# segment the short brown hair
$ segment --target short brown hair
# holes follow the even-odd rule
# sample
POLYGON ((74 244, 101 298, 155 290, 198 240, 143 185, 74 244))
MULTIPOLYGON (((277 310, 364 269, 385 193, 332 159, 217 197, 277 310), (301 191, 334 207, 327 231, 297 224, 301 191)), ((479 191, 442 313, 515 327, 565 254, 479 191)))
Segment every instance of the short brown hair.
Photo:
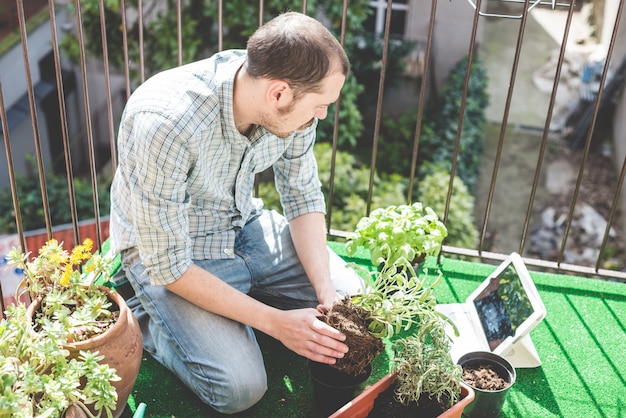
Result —
POLYGON ((344 50, 335 37, 318 21, 301 13, 293 12, 287 12, 276 17, 260 27, 249 39, 247 43, 247 57, 246 71, 253 77, 285 80, 289 83, 296 97, 304 93, 319 91, 322 79, 336 71, 341 71, 346 77, 349 71, 349 62, 344 50))

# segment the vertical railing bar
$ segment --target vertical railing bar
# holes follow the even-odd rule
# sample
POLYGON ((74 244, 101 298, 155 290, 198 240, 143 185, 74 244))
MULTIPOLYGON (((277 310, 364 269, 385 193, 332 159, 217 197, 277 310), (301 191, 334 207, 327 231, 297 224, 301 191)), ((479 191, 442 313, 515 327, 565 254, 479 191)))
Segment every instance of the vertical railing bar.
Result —
POLYGON ((499 135, 495 161, 494 162, 489 191, 483 221, 482 229, 480 237, 479 249, 483 248, 487 227, 489 217, 491 210, 497 177, 502 151, 505 133, 507 127, 508 119, 516 77, 521 51, 522 44, 528 15, 528 6, 529 0, 525 0, 525 7, 522 16, 518 36, 514 58, 504 112, 499 135))
POLYGON ((61 123, 62 138, 64 153, 66 175, 68 186, 68 193, 74 238, 74 242, 78 243, 80 238, 79 235, 78 218, 76 200, 73 179, 73 171, 71 157, 71 148, 69 142, 65 99, 58 41, 56 26, 56 14, 53 0, 48 0, 51 32, 52 47, 55 66, 58 100, 60 112, 59 116, 61 123))
MULTIPOLYGON (((341 93, 335 104, 335 108, 333 126, 331 161, 329 187, 327 206, 327 214, 326 216, 327 228, 328 233, 331 229, 332 213, 332 206, 334 195, 334 183, 335 175, 336 157, 338 145, 339 125, 339 119, 341 100, 341 93)), ((342 18, 340 32, 340 44, 345 47, 345 41, 347 21, 347 0, 343 0, 342 9, 342 18)))
MULTIPOLYGON (((263 25, 264 20, 263 16, 264 12, 264 4, 263 0, 259 0, 259 14, 258 16, 259 20, 258 25, 259 27, 263 25)), ((258 172, 255 176, 255 180, 254 185, 255 194, 257 197, 259 193, 260 177, 262 176, 258 172)))
MULTIPOLYGON (((84 43, 84 35, 82 25, 82 14, 80 6, 80 0, 75 0, 76 12, 76 27, 79 44, 81 73, 83 88, 83 98, 85 113, 85 117, 88 151, 89 149, 89 162, 94 212, 94 216, 96 220, 100 219, 98 199, 98 193, 96 181, 94 143, 91 120, 91 112, 90 108, 87 81, 86 61, 84 43)), ((98 244, 102 243, 100 226, 99 221, 96 225, 96 241, 98 244)))
POLYGON ((444 213, 442 221, 445 225, 447 223, 452 195, 453 187, 457 164, 463 125, 465 117, 465 109, 466 107, 474 53, 476 46, 476 40, 478 24, 478 20, 480 16, 478 12, 481 6, 481 0, 477 0, 477 9, 474 14, 474 18, 468 53, 463 92, 461 100, 459 117, 457 127, 457 131, 455 141, 455 146, 452 158, 452 163, 444 213))
POLYGON ((264 22, 264 2, 265 1, 261 0, 259 2, 259 26, 262 26, 264 22))
POLYGON ((222 0, 218 0, 218 51, 222 51, 223 47, 223 4, 222 0))
MULTIPOLYGON (((6 114, 2 90, 2 83, 0 79, 0 126, 5 146, 5 151, 7 159, 8 171, 12 194, 12 201, 15 214, 19 216, 19 206, 18 202, 19 200, 15 192, 15 183, 13 175, 13 171, 12 154, 10 146, 8 126, 6 122, 6 114)), ((1 282, 0 283, 0 319, 5 319, 4 312, 5 312, 4 299, 1 282)), ((22 250, 25 246, 22 242, 21 246, 22 250)), ((21 225, 18 225, 18 232, 21 227, 21 225)), ((18 220, 16 216, 16 224, 18 224, 18 220)))
POLYGON ((24 65, 27 88, 27 94, 30 108, 31 122, 33 130, 36 159, 38 168, 39 180, 46 228, 49 240, 52 236, 52 231, 51 220, 45 175, 45 170, 42 155, 37 113, 33 87, 32 82, 32 77, 30 69, 30 63, 28 51, 26 25, 25 21, 23 0, 17 0, 17 11, 24 65))
MULTIPOLYGON (((599 84, 594 106, 592 118, 589 128, 578 175, 567 219, 558 259, 559 264, 563 261, 563 257, 573 218, 576 204, 578 199, 584 173, 585 167, 591 144, 602 97, 605 83, 607 77, 611 59, 617 37, 617 27, 619 22, 617 19, 614 28, 607 52, 604 66, 599 84)), ((622 13, 624 2, 620 0, 617 15, 618 19, 622 13)), ((598 263, 601 254, 599 254, 598 263)))
POLYGON ((307 0, 303 0, 302 12, 303 14, 307 14, 307 9, 308 7, 307 0))
POLYGON ((145 72, 144 49, 144 42, 143 19, 143 0, 138 0, 137 3, 138 24, 138 28, 139 34, 138 33, 139 41, 139 63, 140 71, 139 69, 140 81, 142 84, 145 80, 145 72))
POLYGON ((11 147, 8 122, 4 100, 1 79, 0 81, 0 119, 4 141, 8 172, 15 216, 16 227, 19 240, 22 251, 26 251, 26 246, 21 215, 18 192, 16 183, 14 166, 11 147))
MULTIPOLYGON (((116 150, 112 104, 109 61, 107 36, 106 31, 106 24, 104 0, 99 0, 100 14, 100 20, 103 56, 104 79, 105 83, 105 93, 107 109, 107 121, 109 133, 109 139, 111 158, 111 167, 114 175, 116 164, 116 150)), ((96 221, 96 227, 99 228, 99 218, 96 221)))
POLYGON ((377 155, 382 110, 382 106, 384 90, 384 85, 386 73, 389 44, 390 25, 392 8, 392 0, 388 0, 387 5, 385 21, 385 27, 383 39, 382 61, 378 93, 374 131, 372 147, 372 152, 370 174, 366 212, 366 216, 370 215, 372 198, 377 155))
POLYGON ((614 218, 617 211, 617 208, 620 202, 619 199, 624 182, 624 179, 626 175, 626 155, 625 157, 622 166, 617 186, 614 195, 609 216, 607 222, 603 238, 595 268, 597 272, 600 268, 602 256, 606 247, 614 218))
MULTIPOLYGON (((626 155, 623 162, 618 182, 616 187, 610 212, 607 222, 604 235, 596 265, 596 271, 600 271, 600 262, 608 241, 610 232, 620 201, 620 197, 626 174, 626 155)), ((614 34, 618 32, 619 24, 624 9, 620 6, 616 18, 616 22, 613 29, 614 34)), ((623 74, 624 69, 626 69, 626 57, 624 57, 619 67, 615 74, 623 74)))
MULTIPOLYGON (((19 199, 14 173, 14 167, 11 148, 8 123, 7 118, 2 89, 2 83, 0 79, 0 122, 5 146, 5 150, 7 161, 7 166, 12 197, 13 208, 15 215, 16 226, 20 244, 22 251, 25 251, 26 247, 20 212, 19 199)), ((4 318, 5 306, 1 283, 0 284, 0 318, 4 318)))
MULTIPOLYGON (((259 189, 261 181, 261 173, 256 173, 258 174, 255 174, 254 184, 254 188, 255 196, 259 196, 259 189)), ((258 26, 260 27, 263 23, 263 1, 261 0, 259 2, 259 16, 258 14, 259 19, 258 26)), ((221 34, 221 29, 220 32, 221 34)))
POLYGON ((560 49, 551 95, 548 107, 548 112, 544 126, 543 134, 539 153, 535 170, 534 177, 523 226, 522 234, 518 252, 523 255, 527 235, 530 224, 530 220, 538 186, 540 182, 543 162, 545 157, 545 152, 547 147, 550 128, 554 107, 556 100, 561 74, 563 64, 574 10, 575 3, 572 1, 570 5, 560 49))
POLYGON ((182 0, 177 0, 176 4, 177 18, 177 35, 178 57, 178 66, 182 65, 183 61, 182 37, 182 0))
POLYGON ((128 30, 127 26, 126 13, 125 0, 121 0, 121 10, 122 34, 123 46, 124 68, 125 73, 126 95, 126 99, 130 98, 131 93, 130 74, 130 67, 128 51, 128 30))
POLYGON ((434 37, 434 32, 437 0, 432 0, 431 7, 431 11, 429 23, 429 28, 426 45, 424 67, 420 91, 417 117, 412 155, 411 164, 409 184, 407 196, 407 203, 411 204, 413 197, 413 187, 415 182, 417 161, 420 137, 427 89, 432 45, 434 37))
MULTIPOLYGON (((601 260, 607 245, 614 219, 616 215, 620 202, 621 193, 626 175, 626 157, 625 155, 617 185, 616 186, 610 211, 606 226, 605 231, 595 267, 596 271, 600 271, 601 260)), ((619 7, 612 33, 616 34, 619 28, 619 23, 622 19, 623 7, 619 7)), ((626 70, 626 57, 624 57, 618 69, 615 74, 624 74, 624 70, 626 70)))

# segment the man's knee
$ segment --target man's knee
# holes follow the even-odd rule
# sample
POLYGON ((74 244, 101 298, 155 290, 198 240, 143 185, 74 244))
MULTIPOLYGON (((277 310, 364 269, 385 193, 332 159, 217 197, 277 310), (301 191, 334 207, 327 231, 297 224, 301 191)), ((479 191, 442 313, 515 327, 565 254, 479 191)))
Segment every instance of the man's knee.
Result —
POLYGON ((244 411, 255 405, 264 395, 267 390, 267 379, 264 369, 262 373, 243 373, 238 376, 230 376, 226 377, 227 380, 223 383, 207 382, 206 380, 193 389, 203 402, 207 403, 218 412, 226 414, 232 414, 244 411))

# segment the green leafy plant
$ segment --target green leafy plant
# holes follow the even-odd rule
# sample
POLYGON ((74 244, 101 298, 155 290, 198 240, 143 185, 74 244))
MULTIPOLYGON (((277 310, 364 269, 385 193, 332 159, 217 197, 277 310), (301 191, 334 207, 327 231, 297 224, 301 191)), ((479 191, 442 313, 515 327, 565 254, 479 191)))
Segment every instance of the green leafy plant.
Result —
POLYGON ((346 245, 346 253, 352 257, 361 246, 369 250, 372 263, 376 266, 382 265, 391 266, 398 263, 398 260, 405 259, 414 264, 421 262, 428 256, 437 256, 441 250, 443 241, 447 234, 447 230, 434 211, 420 202, 415 202, 409 205, 390 206, 376 209, 359 221, 354 232, 348 235, 346 245))
POLYGON ((7 262, 24 272, 24 278, 18 291, 27 292, 32 300, 41 300, 40 309, 35 318, 36 331, 61 327, 66 336, 65 344, 82 341, 106 331, 115 321, 114 314, 108 309, 113 305, 106 294, 95 282, 96 276, 107 282, 110 278, 111 259, 97 254, 92 254, 93 243, 91 239, 86 239, 82 244, 76 245, 69 253, 58 240, 52 239, 42 246, 37 256, 29 260, 30 253, 23 253, 14 247, 7 256, 7 262))
POLYGON ((365 286, 363 291, 345 298, 341 301, 334 304, 322 318, 325 322, 346 334, 345 344, 351 348, 333 367, 353 376, 362 374, 384 347, 382 340, 395 338, 401 333, 425 323, 434 311, 435 301, 433 290, 439 283, 441 275, 432 282, 418 276, 411 263, 405 258, 401 257, 392 264, 384 264, 380 269, 372 271, 355 264, 348 264, 365 279, 365 286))
MULTIPOLYGON (((463 248, 478 248, 479 236, 474 217, 475 198, 471 194, 460 177, 455 176, 453 183, 448 215, 446 222, 447 234, 446 241, 447 245, 463 248)), ((439 169, 428 175, 418 183, 416 195, 421 201, 428 202, 430 207, 442 218, 445 210, 447 199, 450 176, 449 172, 439 169)))
MULTIPOLYGON (((55 238, 46 242, 34 257, 16 248, 12 249, 6 257, 8 263, 23 271, 24 277, 16 292, 17 300, 27 293, 33 301, 26 309, 27 320, 17 314, 8 316, 7 321, 20 320, 20 327, 28 331, 17 344, 21 350, 22 343, 33 352, 17 359, 30 368, 30 358, 39 355, 52 359, 54 365, 28 369, 23 381, 17 371, 7 377, 0 376, 0 383, 5 384, 4 392, 17 400, 4 404, 0 400, 0 416, 4 416, 3 411, 16 409, 25 399, 32 404, 28 408, 35 413, 14 416, 62 416, 57 410, 49 410, 49 404, 41 406, 39 400, 48 396, 35 392, 41 387, 35 386, 25 394, 24 389, 31 382, 42 380, 45 392, 55 392, 55 408, 83 409, 88 416, 105 414, 109 417, 122 412, 138 373, 142 352, 141 331, 136 319, 120 295, 105 286, 111 279, 112 258, 93 251, 93 242, 88 238, 68 252, 55 238)), ((1 368, 17 367, 20 363, 0 355, 1 368)))
POLYGON ((445 325, 449 322, 440 316, 432 309, 424 318, 415 334, 396 340, 394 346, 394 364, 396 376, 395 397, 400 403, 407 405, 413 402, 419 405, 420 397, 425 394, 432 399, 436 399, 439 403, 448 408, 455 404, 460 398, 460 383, 462 379, 462 367, 454 363, 449 353, 450 339, 445 331, 445 325))
POLYGON ((381 339, 396 339, 400 333, 409 331, 414 327, 425 333, 434 320, 446 322, 435 310, 436 302, 433 291, 441 279, 441 271, 434 281, 427 281, 428 271, 421 279, 414 267, 415 261, 429 255, 437 255, 441 249, 441 244, 447 233, 445 227, 431 209, 417 202, 411 205, 391 206, 373 211, 370 216, 361 218, 354 233, 349 234, 345 249, 349 256, 354 256, 360 246, 370 250, 371 262, 379 268, 372 270, 350 264, 365 280, 364 290, 332 307, 326 318, 332 317, 337 306, 341 306, 340 316, 347 317, 343 304, 354 305, 358 314, 354 315, 353 325, 343 325, 342 320, 334 319, 326 322, 346 333, 346 343, 350 348, 345 357, 337 361, 337 368, 353 375, 359 374, 382 350, 381 339), (370 336, 367 347, 362 335, 357 338, 350 335, 352 327, 363 334, 363 328, 370 336))
POLYGON ((0 402, 0 416, 23 417, 40 417, 59 416, 72 404, 81 406, 90 415, 86 407, 91 404, 99 416, 103 411, 110 418, 117 401, 117 392, 112 382, 120 380, 116 370, 100 362, 105 358, 96 352, 82 351, 72 353, 68 345, 102 334, 116 322, 116 317, 110 309, 112 304, 107 295, 95 282, 96 276, 108 281, 111 262, 108 258, 92 253, 92 240, 86 239, 83 243, 74 247, 71 252, 64 250, 62 245, 55 240, 48 241, 40 250, 36 257, 29 259, 31 253, 23 253, 14 247, 7 256, 8 263, 24 271, 24 278, 19 291, 28 293, 31 298, 39 304, 39 310, 30 315, 24 304, 8 308, 7 317, 0 325, 0 379, 2 394, 0 402))
POLYGON ((392 340, 394 349, 393 368, 396 374, 395 397, 402 404, 419 403, 420 397, 425 396, 434 399, 447 409, 460 399, 461 368, 453 362, 449 352, 451 340, 446 331, 446 326, 451 326, 454 333, 459 332, 451 320, 437 312, 434 291, 441 281, 442 273, 437 274, 434 280, 428 280, 429 274, 425 271, 422 279, 413 266, 416 259, 439 254, 443 240, 447 234, 447 230, 432 209, 419 202, 410 205, 394 206, 378 209, 360 220, 354 234, 349 236, 346 245, 347 255, 354 255, 360 246, 369 249, 373 265, 381 266, 376 270, 370 271, 364 293, 352 296, 353 303, 368 312, 369 330, 373 336, 392 340))
POLYGON ((99 412, 104 412, 110 417, 117 400, 117 393, 111 382, 120 380, 115 370, 99 362, 105 357, 85 350, 73 355, 67 345, 104 333, 116 320, 114 315, 109 309, 112 304, 106 293, 99 288, 92 279, 101 276, 108 280, 111 260, 98 254, 92 255, 92 241, 88 239, 68 252, 54 239, 47 242, 33 259, 29 260, 30 253, 23 253, 14 247, 7 256, 8 263, 24 271, 24 278, 19 291, 27 292, 31 298, 39 303, 39 309, 31 318, 23 304, 8 309, 8 317, 0 326, 1 352, 0 365, 3 396, 0 402, 0 416, 46 417, 59 415, 72 404, 91 405, 99 412), (83 279, 86 272, 88 280, 83 279))
POLYGON ((337 369, 353 375, 359 375, 383 349, 381 340, 394 338, 403 331, 409 331, 413 326, 420 327, 434 312, 435 300, 433 289, 438 285, 441 275, 432 283, 426 281, 427 274, 420 278, 413 266, 416 259, 438 254, 447 230, 432 210, 417 202, 411 205, 391 206, 373 211, 370 216, 359 219, 355 232, 350 234, 346 243, 346 252, 352 257, 361 246, 370 251, 372 263, 379 269, 371 270, 350 264, 365 280, 364 291, 345 299, 341 304, 335 304, 326 316, 327 323, 346 334, 346 343, 350 348, 347 354, 336 362, 337 369), (354 305, 357 312, 354 316, 347 316, 345 305, 354 305), (343 318, 349 318, 351 323, 343 324, 343 318), (352 336, 352 329, 357 329, 356 336, 352 336), (362 335, 368 333, 369 339, 362 335))
POLYGON ((400 259, 391 265, 383 265, 382 269, 367 272, 369 278, 366 283, 364 292, 353 296, 351 301, 356 305, 361 307, 368 313, 369 331, 376 338, 391 338, 403 331, 409 330, 412 326, 423 322, 436 302, 432 289, 437 286, 440 277, 432 283, 426 283, 425 279, 419 278, 410 262, 406 259, 400 259))
MULTIPOLYGON (((114 369, 99 363, 105 357, 88 351, 81 351, 77 357, 69 357, 69 351, 64 347, 66 335, 63 329, 48 323, 40 332, 35 332, 24 304, 9 306, 7 310, 7 318, 0 321, 0 417, 26 418, 31 417, 59 417, 71 405, 93 405, 96 411, 104 411, 109 418, 117 400, 116 390, 110 382, 120 380, 114 369)), ((87 409, 83 408, 88 415, 93 416, 87 409)))

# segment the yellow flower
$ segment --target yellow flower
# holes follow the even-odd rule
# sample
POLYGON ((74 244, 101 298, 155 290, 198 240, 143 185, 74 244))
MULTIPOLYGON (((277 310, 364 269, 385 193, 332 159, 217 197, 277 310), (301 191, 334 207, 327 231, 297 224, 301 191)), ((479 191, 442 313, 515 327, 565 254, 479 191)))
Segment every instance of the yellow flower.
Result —
POLYGON ((72 264, 77 265, 81 263, 82 261, 87 260, 92 256, 93 241, 87 237, 81 245, 76 245, 72 250, 70 258, 72 264))
POLYGON ((75 247, 72 252, 70 256, 70 260, 71 264, 76 265, 80 264, 82 261, 82 255, 78 250, 77 252, 78 247, 75 247))
POLYGON ((93 247, 93 242, 90 238, 86 238, 83 242, 83 245, 86 249, 86 251, 91 252, 91 251, 93 247))
POLYGON ((54 265, 60 265, 66 262, 67 258, 63 254, 59 253, 51 253, 49 257, 49 262, 53 264, 54 265))
POLYGON ((73 272, 71 265, 68 265, 63 272, 59 280, 59 284, 63 286, 68 286, 70 282, 71 276, 73 272))
POLYGON ((56 287, 68 288, 81 282, 80 277, 85 273, 89 273, 93 276, 92 281, 101 279, 106 281, 110 280, 110 274, 111 258, 103 259, 100 255, 92 253, 94 245, 93 239, 87 238, 82 243, 77 245, 70 251, 63 249, 63 243, 59 243, 56 239, 51 239, 39 249, 39 255, 28 262, 29 254, 23 254, 17 249, 13 249, 8 256, 8 263, 24 270, 30 291, 44 293, 56 287))

